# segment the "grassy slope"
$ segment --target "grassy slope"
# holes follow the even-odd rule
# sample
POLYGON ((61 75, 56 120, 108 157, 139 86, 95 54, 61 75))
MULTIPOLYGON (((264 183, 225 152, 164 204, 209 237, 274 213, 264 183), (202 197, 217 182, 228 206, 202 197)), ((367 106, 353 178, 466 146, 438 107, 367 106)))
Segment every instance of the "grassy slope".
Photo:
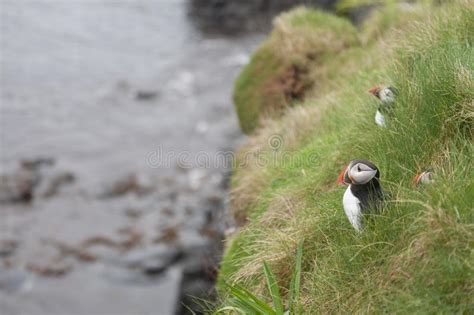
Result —
POLYGON ((311 70, 321 63, 325 56, 337 54, 346 47, 357 44, 356 30, 349 22, 320 12, 309 12, 299 7, 290 14, 283 14, 274 21, 274 30, 269 39, 261 45, 248 65, 244 68, 235 85, 234 101, 242 130, 246 133, 251 133, 258 125, 259 119, 263 116, 274 117, 280 115, 283 109, 302 98, 303 93, 317 82, 319 77, 317 72, 311 70))
POLYGON ((345 312, 445 313, 474 311, 473 244, 474 240, 473 219, 474 189, 472 159, 474 41, 474 10, 466 4, 447 6, 437 9, 424 9, 394 18, 393 8, 377 14, 372 21, 384 22, 383 15, 391 15, 390 23, 399 30, 391 32, 385 24, 378 30, 371 24, 361 36, 361 46, 355 45, 318 65, 320 74, 324 74, 324 84, 317 87, 319 91, 309 96, 301 106, 289 109, 281 119, 265 121, 240 152, 240 161, 246 159, 246 165, 237 169, 233 179, 233 208, 239 218, 247 217, 248 223, 231 239, 221 267, 220 281, 237 282, 264 296, 264 284, 261 266, 264 259, 269 262, 282 286, 287 289, 297 241, 304 238, 303 275, 301 298, 306 313, 345 312), (382 185, 392 196, 386 212, 370 222, 360 235, 353 230, 343 212, 341 202, 345 187, 335 187, 336 176, 348 161, 358 156, 375 161, 382 173, 382 185), (393 84, 400 90, 395 116, 388 129, 376 128, 372 118, 377 103, 366 91, 371 85, 383 82, 393 84), (437 175, 435 184, 417 189, 412 186, 411 179, 417 171, 431 167, 437 175), (276 149, 271 145, 274 134, 283 139, 283 145, 276 149))

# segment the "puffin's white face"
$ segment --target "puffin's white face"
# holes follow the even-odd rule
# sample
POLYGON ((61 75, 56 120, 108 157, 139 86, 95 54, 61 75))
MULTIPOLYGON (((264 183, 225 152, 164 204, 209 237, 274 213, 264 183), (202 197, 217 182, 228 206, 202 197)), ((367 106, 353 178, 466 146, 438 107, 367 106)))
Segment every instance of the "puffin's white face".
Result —
POLYGON ((432 184, 434 181, 433 177, 431 172, 427 171, 424 171, 416 176, 414 180, 414 182, 416 186, 424 184, 432 184))
POLYGON ((367 165, 363 163, 357 163, 351 167, 348 171, 348 175, 351 182, 355 184, 362 185, 366 184, 370 181, 376 176, 377 172, 377 170, 372 168, 367 165))
POLYGON ((381 101, 385 103, 390 103, 394 101, 395 99, 395 97, 393 92, 389 87, 385 87, 381 89, 378 94, 381 101))

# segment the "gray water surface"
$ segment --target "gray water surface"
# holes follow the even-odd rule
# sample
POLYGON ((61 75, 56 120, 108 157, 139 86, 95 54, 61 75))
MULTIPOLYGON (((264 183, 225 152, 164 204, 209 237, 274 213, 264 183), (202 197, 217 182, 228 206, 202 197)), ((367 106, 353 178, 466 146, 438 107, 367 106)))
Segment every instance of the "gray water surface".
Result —
POLYGON ((186 255, 207 246, 212 230, 222 233, 227 198, 226 175, 229 165, 212 165, 206 169, 193 162, 196 155, 213 157, 217 152, 234 149, 241 136, 230 98, 234 78, 264 35, 253 34, 230 37, 200 33, 187 14, 187 2, 182 0, 138 1, 33 1, 1 0, 1 140, 0 163, 6 185, 16 187, 19 160, 50 159, 51 163, 33 171, 39 182, 34 185, 32 202, 11 202, 5 199, 0 210, 0 314, 170 314, 174 312, 188 260, 168 259, 178 249, 186 255), (51 192, 49 187, 60 174, 67 174, 74 179, 51 192), (185 165, 177 166, 176 155, 184 151, 187 157, 185 165), (14 248, 2 252, 1 244, 14 248), (73 250, 84 250, 83 256, 73 250), (162 163, 167 154, 172 157, 162 163))

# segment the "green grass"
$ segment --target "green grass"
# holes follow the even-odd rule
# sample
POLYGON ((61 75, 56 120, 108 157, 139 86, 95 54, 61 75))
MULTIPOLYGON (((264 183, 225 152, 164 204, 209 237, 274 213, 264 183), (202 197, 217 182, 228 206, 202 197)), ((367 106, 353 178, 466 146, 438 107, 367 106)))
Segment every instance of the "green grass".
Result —
POLYGON ((281 107, 285 106, 285 101, 284 96, 281 92, 275 93, 266 93, 265 85, 273 78, 281 73, 284 67, 284 61, 278 59, 265 42, 257 51, 250 62, 241 73, 235 84, 235 91, 233 99, 236 106, 236 111, 239 118, 240 127, 244 132, 248 133, 255 129, 258 122, 258 118, 260 113, 266 105, 262 102, 264 98, 270 98, 269 103, 276 107, 281 107))
POLYGON ((324 71, 318 73, 323 77, 317 92, 308 94, 301 106, 288 109, 284 115, 259 128, 239 154, 241 158, 248 152, 274 158, 272 163, 256 167, 251 164, 236 169, 233 178, 232 204, 234 212, 247 218, 247 223, 229 239, 219 276, 219 287, 223 305, 231 298, 223 282, 241 286, 270 304, 262 263, 266 262, 278 281, 282 301, 287 301, 292 287, 292 268, 296 263, 295 251, 299 240, 305 238, 301 267, 301 287, 297 300, 304 314, 333 313, 395 313, 399 314, 424 313, 474 313, 474 272, 472 263, 474 256, 474 170, 472 166, 474 118, 474 8, 466 1, 434 7, 428 6, 412 16, 412 23, 392 20, 397 30, 386 26, 382 13, 374 20, 384 30, 361 46, 350 46, 332 57, 322 59, 324 71), (345 187, 338 187, 335 183, 339 171, 353 158, 368 158, 380 168, 382 187, 391 195, 386 211, 370 220, 362 233, 354 232, 342 209, 342 197, 345 187), (393 84, 399 89, 394 114, 387 129, 380 129, 372 121, 377 102, 366 90, 377 83, 393 84), (431 168, 436 176, 434 184, 415 188, 411 179, 418 171, 431 168), (268 139, 276 133, 283 138, 284 145, 277 150, 269 150, 268 139))
POLYGON ((324 13, 298 8, 290 14, 283 15, 274 20, 275 28, 269 39, 262 44, 254 54, 250 62, 243 70, 236 81, 233 97, 241 129, 246 133, 251 133, 258 125, 261 119, 267 117, 274 117, 280 115, 284 109, 303 99, 306 90, 310 89, 318 79, 316 72, 310 73, 309 69, 320 63, 324 56, 337 54, 348 47, 358 44, 355 28, 346 20, 324 13))
MULTIPOLYGON (((248 314, 285 315, 285 313, 280 292, 280 288, 275 276, 266 262, 264 260, 263 269, 269 294, 272 299, 273 306, 271 306, 240 285, 230 285, 224 282, 224 286, 229 290, 232 297, 227 301, 228 305, 222 307, 215 312, 215 314, 225 314, 229 313, 248 314)), ((299 304, 299 300, 301 277, 301 269, 303 245, 303 241, 299 241, 296 252, 296 259, 289 294, 289 303, 288 314, 301 314, 301 308, 299 304)))

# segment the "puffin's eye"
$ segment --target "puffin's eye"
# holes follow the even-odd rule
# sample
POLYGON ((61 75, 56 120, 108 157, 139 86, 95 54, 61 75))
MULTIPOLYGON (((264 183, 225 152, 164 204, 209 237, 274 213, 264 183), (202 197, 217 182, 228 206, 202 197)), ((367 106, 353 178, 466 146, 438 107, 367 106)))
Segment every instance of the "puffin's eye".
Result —
POLYGON ((359 172, 362 171, 371 171, 372 169, 367 165, 363 164, 359 164, 358 166, 358 170, 359 172))

